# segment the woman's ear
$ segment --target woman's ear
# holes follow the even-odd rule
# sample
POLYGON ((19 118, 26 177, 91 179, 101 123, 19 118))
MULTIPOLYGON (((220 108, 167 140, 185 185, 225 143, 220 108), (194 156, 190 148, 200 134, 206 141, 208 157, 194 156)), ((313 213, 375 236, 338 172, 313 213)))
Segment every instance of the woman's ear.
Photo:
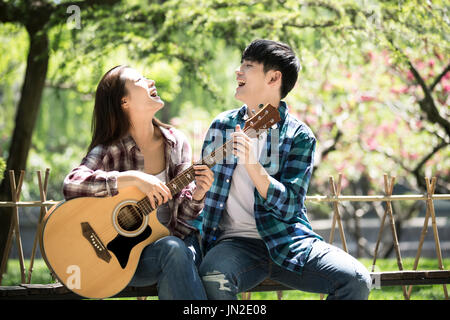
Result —
POLYGON ((122 108, 127 109, 129 107, 128 100, 126 97, 123 97, 121 100, 121 106, 122 108))

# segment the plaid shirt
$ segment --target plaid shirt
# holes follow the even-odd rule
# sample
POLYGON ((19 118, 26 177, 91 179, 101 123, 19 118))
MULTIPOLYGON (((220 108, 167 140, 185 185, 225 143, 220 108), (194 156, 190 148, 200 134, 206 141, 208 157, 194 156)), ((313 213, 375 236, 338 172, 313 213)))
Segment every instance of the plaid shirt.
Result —
MULTIPOLYGON (((72 170, 64 180, 63 193, 66 200, 78 197, 100 197, 113 196, 119 193, 117 186, 117 180, 118 172, 133 170, 144 171, 144 158, 131 135, 128 135, 109 146, 99 145, 93 148, 82 161, 80 165, 72 170)), ((182 238, 198 228, 194 219, 198 217, 204 205, 204 200, 198 201, 192 199, 192 194, 195 189, 195 183, 192 182, 176 195, 168 203, 172 215, 168 227, 172 234, 182 238)), ((165 144, 166 181, 169 181, 191 165, 191 148, 186 138, 180 131, 173 128, 167 129, 159 126, 164 138, 165 144)))
MULTIPOLYGON (((301 273, 302 268, 305 263, 311 249, 311 243, 316 239, 323 239, 313 231, 307 217, 304 202, 313 167, 313 162, 316 140, 312 132, 307 126, 290 115, 286 103, 282 101, 278 109, 281 117, 280 122, 268 130, 266 146, 266 151, 263 151, 259 161, 270 175, 270 184, 265 201, 254 188, 254 214, 258 231, 268 249, 273 260, 279 265, 289 270, 301 273)), ((203 246, 206 253, 214 245, 220 234, 219 223, 225 208, 231 184, 232 177, 236 164, 236 160, 233 156, 229 156, 221 163, 216 164, 212 169, 215 175, 213 185, 207 194, 203 211, 203 246)), ((239 123, 242 129, 245 123, 244 119, 247 109, 245 104, 242 108, 224 112, 213 121, 206 135, 202 150, 203 157, 224 144, 239 123)))

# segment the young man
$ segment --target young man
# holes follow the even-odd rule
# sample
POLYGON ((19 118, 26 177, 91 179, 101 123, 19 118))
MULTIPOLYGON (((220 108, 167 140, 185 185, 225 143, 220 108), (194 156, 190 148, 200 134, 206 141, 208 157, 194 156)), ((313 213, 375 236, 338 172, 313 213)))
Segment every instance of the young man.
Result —
POLYGON ((213 121, 205 139, 202 152, 204 156, 232 138, 234 153, 213 167, 215 178, 212 186, 207 194, 203 211, 203 244, 205 256, 199 270, 209 299, 236 299, 237 293, 249 290, 267 278, 272 279, 298 290, 328 294, 328 299, 367 299, 371 281, 368 271, 354 258, 340 249, 326 243, 312 229, 307 217, 304 202, 313 167, 314 152, 316 141, 312 132, 306 125, 289 114, 286 103, 282 100, 293 88, 297 80, 300 63, 291 48, 283 43, 266 40, 255 40, 243 52, 240 68, 236 70, 237 87, 235 97, 244 103, 242 108, 224 112, 213 121), (278 108, 281 120, 258 138, 252 139, 242 130, 246 120, 259 110, 260 106, 268 103, 278 108))

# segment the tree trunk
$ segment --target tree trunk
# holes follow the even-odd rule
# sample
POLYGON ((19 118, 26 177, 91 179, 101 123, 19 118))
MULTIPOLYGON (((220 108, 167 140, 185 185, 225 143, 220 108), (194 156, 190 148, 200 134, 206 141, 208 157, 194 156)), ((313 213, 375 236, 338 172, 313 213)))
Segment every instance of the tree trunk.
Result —
MULTIPOLYGON (((31 144, 33 131, 38 115, 48 67, 49 55, 49 42, 47 32, 42 30, 38 31, 27 28, 30 43, 27 61, 27 66, 15 120, 15 126, 12 138, 10 144, 5 175, 0 188, 0 199, 4 201, 11 201, 9 170, 14 170, 17 177, 21 170, 25 170, 28 154, 31 144)), ((0 258, 3 258, 6 253, 6 244, 12 217, 12 208, 0 208, 0 258)))

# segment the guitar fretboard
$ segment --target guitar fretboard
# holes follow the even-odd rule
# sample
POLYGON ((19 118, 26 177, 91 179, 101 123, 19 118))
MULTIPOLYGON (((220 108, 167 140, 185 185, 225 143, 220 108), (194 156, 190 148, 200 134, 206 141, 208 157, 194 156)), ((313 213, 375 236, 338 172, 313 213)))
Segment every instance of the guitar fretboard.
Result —
MULTIPOLYGON (((177 194, 186 186, 190 183, 195 180, 195 174, 194 165, 206 165, 210 168, 214 166, 217 163, 225 158, 227 154, 232 152, 232 138, 220 147, 215 150, 198 162, 195 163, 167 183, 166 184, 173 197, 177 194)), ((251 118, 246 121, 243 131, 248 137, 256 137, 261 133, 267 130, 272 125, 280 120, 280 115, 277 109, 268 103, 267 105, 251 118)), ((142 214, 147 215, 155 209, 152 206, 148 197, 145 197, 138 202, 137 210, 142 214)), ((160 205, 155 202, 156 206, 160 205)))
MULTIPOLYGON (((183 171, 178 175, 167 183, 166 184, 170 191, 172 195, 176 195, 178 193, 186 186, 190 183, 195 180, 195 174, 194 165, 207 165, 210 169, 217 163, 224 159, 227 153, 231 151, 232 140, 228 140, 225 144, 215 150, 201 160, 195 163, 191 166, 183 171)), ((147 196, 137 203, 139 208, 143 214, 147 215, 156 208, 152 208, 152 206, 147 196)), ((252 136, 257 134, 256 131, 251 128, 247 128, 243 130, 247 135, 252 136)))

